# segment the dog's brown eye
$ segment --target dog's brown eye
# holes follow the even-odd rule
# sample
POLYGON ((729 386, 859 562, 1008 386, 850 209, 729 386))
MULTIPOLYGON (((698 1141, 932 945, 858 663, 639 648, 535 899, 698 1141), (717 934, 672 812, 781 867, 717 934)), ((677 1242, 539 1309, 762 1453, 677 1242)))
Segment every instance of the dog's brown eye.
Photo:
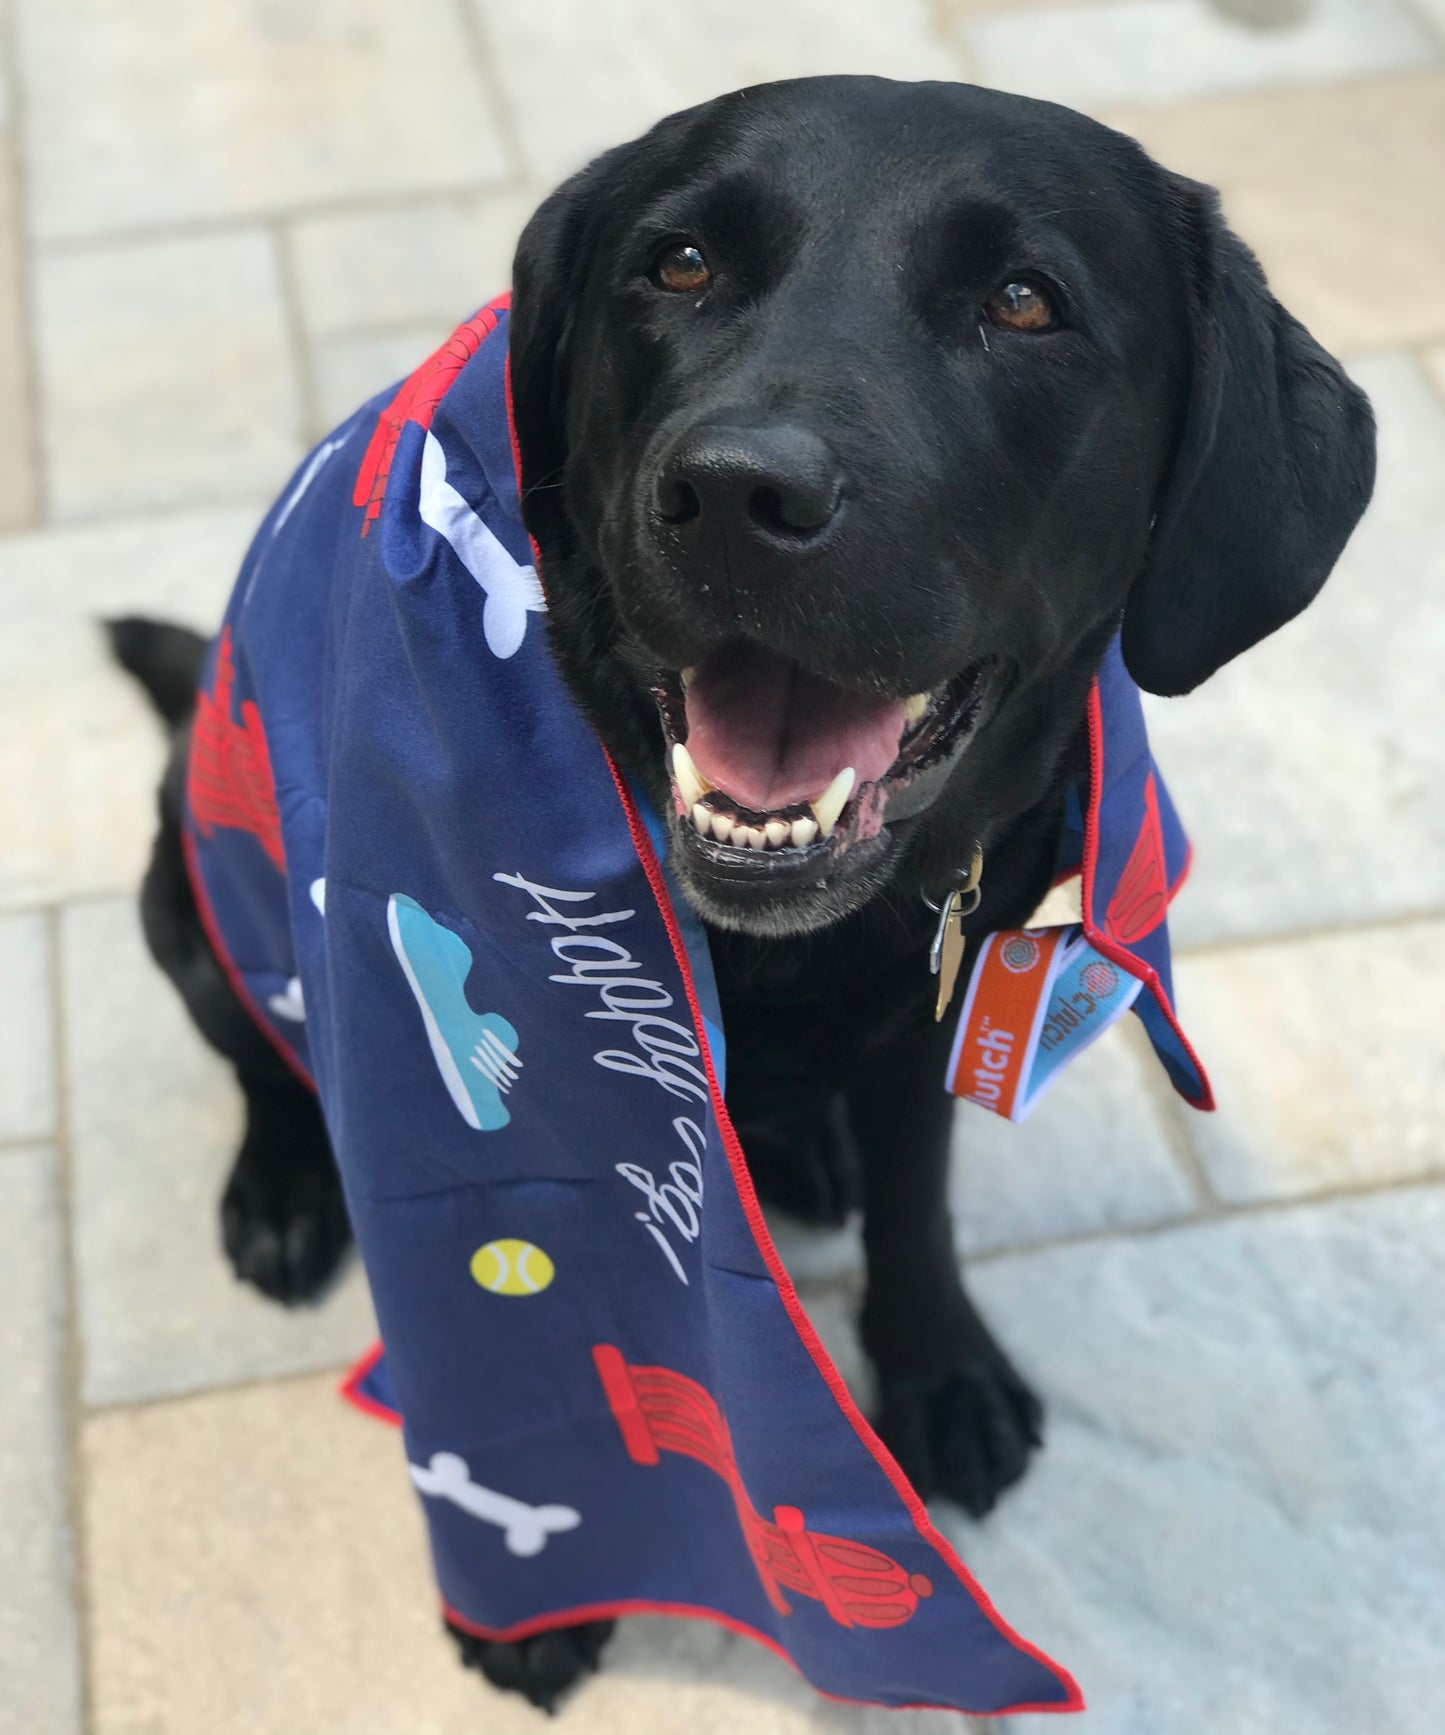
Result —
POLYGON ((690 243, 673 243, 663 250, 654 263, 651 273, 653 281, 660 287, 674 293, 696 293, 705 287, 711 279, 711 271, 699 248, 690 243))
POLYGON ((1007 284, 986 303, 985 311, 993 324, 1004 329, 1032 333, 1047 331, 1057 324, 1056 310, 1046 291, 1037 283, 1022 279, 1007 284))

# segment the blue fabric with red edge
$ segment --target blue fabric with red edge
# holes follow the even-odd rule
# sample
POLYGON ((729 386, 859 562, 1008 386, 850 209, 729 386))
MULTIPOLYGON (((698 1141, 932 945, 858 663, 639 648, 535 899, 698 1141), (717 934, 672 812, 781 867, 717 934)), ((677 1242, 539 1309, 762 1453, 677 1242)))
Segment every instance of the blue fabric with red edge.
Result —
POLYGON ((1142 981, 1146 989, 1133 1004, 1174 1087, 1194 1108, 1212 1111, 1214 1104, 1209 1081, 1180 1026, 1174 1008, 1167 909, 1188 875, 1192 853, 1173 803, 1150 752, 1140 693, 1125 667, 1117 634, 1107 649, 1088 703, 1090 771, 1088 790, 1071 798, 1060 852, 1059 873, 1080 872, 1084 933, 1094 948, 1142 981))
MULTIPOLYGON (((505 296, 465 325, 397 391, 374 400, 313 452, 264 522, 247 556, 204 678, 188 796, 186 846, 203 918, 237 988, 276 1047, 320 1092, 385 1344, 348 1382, 362 1406, 399 1419, 446 1609, 476 1633, 512 1637, 604 1613, 660 1611, 717 1619, 778 1649, 824 1693, 868 1702, 993 1712, 1080 1707, 1075 1683, 994 1611, 856 1409, 802 1312, 765 1229, 721 1097, 722 1036, 704 932, 661 868, 661 829, 621 778, 559 680, 542 630, 542 595, 520 517, 507 393, 505 296)), ((1183 841, 1133 716, 1112 728, 1113 690, 1128 681, 1113 652, 1099 682, 1105 774, 1076 831, 1103 936, 1168 991, 1167 938, 1155 895, 1183 873, 1183 841)))

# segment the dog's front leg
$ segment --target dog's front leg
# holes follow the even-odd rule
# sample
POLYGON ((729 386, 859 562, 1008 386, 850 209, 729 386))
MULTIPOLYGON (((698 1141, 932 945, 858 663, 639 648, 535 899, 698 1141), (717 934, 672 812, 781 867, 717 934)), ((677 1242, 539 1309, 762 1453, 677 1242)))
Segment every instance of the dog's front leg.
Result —
POLYGON ((947 1195, 952 1100, 943 1089, 947 1026, 900 1045, 866 1068, 848 1094, 849 1111, 862 1163, 867 1286, 862 1318, 862 1339, 877 1372, 879 1389, 878 1431, 921 1494, 951 1497, 977 1518, 990 1510, 1001 1492, 1022 1476, 1032 1450, 1041 1443, 1042 1407, 995 1341, 966 1294, 954 1245, 947 1195))

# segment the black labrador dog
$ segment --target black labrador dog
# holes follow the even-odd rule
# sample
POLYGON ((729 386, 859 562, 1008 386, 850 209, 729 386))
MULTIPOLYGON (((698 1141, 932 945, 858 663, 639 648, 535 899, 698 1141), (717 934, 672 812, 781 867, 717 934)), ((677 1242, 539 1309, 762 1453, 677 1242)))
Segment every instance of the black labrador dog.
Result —
MULTIPOLYGON (((861 1206, 868 1271, 861 1332, 878 1377, 877 1427, 917 1488, 985 1514, 1040 1444, 1041 1407, 967 1298, 945 1200, 951 1102, 941 1088, 949 1026, 935 1024, 928 956, 938 905, 984 852, 974 935, 1025 924, 1050 882, 1066 791, 1085 771, 1085 695, 1110 637, 1120 629, 1128 670, 1151 693, 1181 694, 1297 614, 1318 591, 1369 498, 1374 434, 1367 400, 1269 292, 1255 259, 1221 221, 1213 192, 1157 167, 1132 140, 1056 106, 966 86, 827 77, 740 91, 674 117, 594 162, 545 202, 516 253, 512 375, 526 522, 541 551, 551 645, 572 693, 610 749, 671 819, 670 864, 708 927, 729 1047, 728 1102, 762 1195, 808 1219, 837 1222, 861 1206)), ((112 627, 118 654, 146 683, 177 735, 143 907, 149 941, 209 1040, 237 1065, 248 1127, 223 1203, 224 1242, 238 1273, 283 1302, 314 1296, 345 1251, 346 1215, 321 1113, 251 1027, 206 945, 181 865, 177 818, 200 641, 176 630, 133 621, 112 627)), ((607 1629, 596 1624, 508 1646, 458 1636, 467 1662, 544 1704, 595 1659, 607 1629)))

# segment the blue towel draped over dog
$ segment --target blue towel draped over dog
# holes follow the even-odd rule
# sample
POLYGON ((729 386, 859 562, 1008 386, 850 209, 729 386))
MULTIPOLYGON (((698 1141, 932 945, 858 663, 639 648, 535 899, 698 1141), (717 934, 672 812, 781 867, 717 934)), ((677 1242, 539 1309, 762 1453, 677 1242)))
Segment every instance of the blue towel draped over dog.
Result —
MULTIPOLYGON (((185 845, 204 921, 237 989, 282 1054, 319 1091, 381 1327, 386 1357, 357 1378, 358 1397, 399 1416, 446 1610, 463 1628, 498 1638, 627 1611, 706 1615, 763 1639, 830 1695, 986 1712, 1081 1705, 1069 1675, 1012 1631, 972 1580, 849 1398, 777 1261, 721 1101, 723 1046, 704 932, 666 880, 661 829, 616 771, 557 675, 542 628, 543 596, 519 510, 506 378, 506 297, 466 324, 394 394, 374 401, 312 453, 256 535, 207 667, 194 728, 185 845)), ((1083 865, 1090 938, 1151 985, 1138 1003, 1172 1078, 1193 1101, 1208 1091, 1170 1013, 1165 905, 1185 866, 1185 843, 1148 754, 1137 696, 1113 649, 1095 687, 1092 784, 1074 804, 1061 867, 1083 865)))

